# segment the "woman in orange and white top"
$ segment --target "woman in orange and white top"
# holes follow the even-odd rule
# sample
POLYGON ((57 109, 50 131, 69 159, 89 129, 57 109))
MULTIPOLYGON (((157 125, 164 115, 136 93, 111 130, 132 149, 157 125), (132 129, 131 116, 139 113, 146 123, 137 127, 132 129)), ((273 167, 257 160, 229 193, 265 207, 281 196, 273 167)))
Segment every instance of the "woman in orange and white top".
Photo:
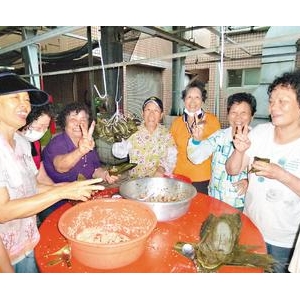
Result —
POLYGON ((185 108, 183 116, 178 116, 172 123, 170 130, 176 144, 178 152, 177 157, 177 161, 174 172, 176 174, 183 175, 190 178, 197 191, 208 194, 208 186, 211 175, 211 157, 210 157, 200 164, 195 165, 187 158, 187 147, 188 141, 192 134, 192 127, 201 122, 203 125, 203 138, 205 139, 220 128, 220 123, 215 115, 205 111, 202 109, 202 105, 205 101, 207 97, 207 92, 204 83, 197 81, 191 81, 182 92, 182 100, 183 98, 185 108))

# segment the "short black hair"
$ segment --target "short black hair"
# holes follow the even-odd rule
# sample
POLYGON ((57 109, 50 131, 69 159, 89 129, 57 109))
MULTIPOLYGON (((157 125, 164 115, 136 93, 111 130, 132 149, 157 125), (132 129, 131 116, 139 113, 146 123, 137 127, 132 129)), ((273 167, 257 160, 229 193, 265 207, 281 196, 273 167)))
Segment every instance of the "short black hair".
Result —
POLYGON ((30 124, 34 121, 38 119, 41 115, 45 114, 49 116, 51 118, 55 117, 54 116, 53 106, 50 104, 46 104, 41 106, 35 107, 33 107, 31 111, 28 115, 26 119, 26 123, 29 124, 30 124))
POLYGON ((282 75, 275 78, 273 82, 269 85, 267 93, 269 97, 270 95, 274 89, 278 86, 290 87, 295 91, 297 98, 297 100, 300 107, 300 69, 296 69, 298 70, 283 73, 282 75))
POLYGON ((91 113, 87 105, 86 105, 82 102, 73 102, 68 104, 67 104, 58 115, 57 120, 57 125, 60 126, 61 129, 64 130, 66 125, 66 118, 73 112, 79 113, 81 111, 85 111, 89 118, 89 126, 91 121, 91 113))
POLYGON ((236 93, 229 96, 227 102, 227 112, 228 114, 231 108, 234 103, 240 103, 245 102, 249 104, 251 110, 251 114, 252 116, 255 114, 256 110, 257 103, 256 99, 252 94, 243 92, 239 92, 241 93, 236 93))
POLYGON ((27 116, 26 121, 26 125, 19 129, 22 130, 28 126, 34 121, 38 119, 41 115, 48 115, 52 120, 54 117, 54 112, 52 104, 44 104, 46 105, 38 106, 33 106, 30 113, 27 116))

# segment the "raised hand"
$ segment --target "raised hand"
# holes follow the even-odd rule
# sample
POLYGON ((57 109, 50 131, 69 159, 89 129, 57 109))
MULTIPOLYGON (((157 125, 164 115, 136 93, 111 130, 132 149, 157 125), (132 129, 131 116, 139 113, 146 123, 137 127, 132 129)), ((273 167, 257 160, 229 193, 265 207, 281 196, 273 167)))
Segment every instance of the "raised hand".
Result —
POLYGON ((79 140, 78 147, 80 151, 83 155, 88 153, 90 151, 95 147, 95 143, 93 138, 93 134, 95 126, 95 121, 93 121, 88 129, 85 123, 81 123, 80 126, 82 133, 82 138, 79 140))
POLYGON ((239 125, 235 128, 235 131, 233 135, 233 143, 236 150, 240 152, 244 152, 249 148, 251 143, 249 138, 248 137, 249 129, 247 125, 243 126, 239 125))
POLYGON ((195 115, 194 120, 194 121, 193 125, 191 129, 192 133, 192 137, 196 140, 200 141, 202 138, 204 130, 204 126, 205 122, 204 120, 198 120, 197 115, 195 115))

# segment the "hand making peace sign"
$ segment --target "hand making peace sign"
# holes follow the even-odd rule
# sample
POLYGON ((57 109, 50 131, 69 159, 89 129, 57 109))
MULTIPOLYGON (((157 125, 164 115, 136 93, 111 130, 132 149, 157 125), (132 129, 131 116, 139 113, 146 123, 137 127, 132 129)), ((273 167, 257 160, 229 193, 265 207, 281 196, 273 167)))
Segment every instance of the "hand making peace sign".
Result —
POLYGON ((233 136, 233 143, 236 150, 240 152, 244 152, 249 148, 251 143, 249 138, 248 135, 249 131, 249 127, 246 125, 242 127, 240 125, 235 128, 235 132, 233 136))
POLYGON ((91 124, 89 129, 87 128, 87 124, 83 122, 79 125, 81 129, 82 133, 82 136, 79 141, 78 146, 78 147, 80 151, 83 155, 88 153, 90 151, 95 147, 95 143, 93 138, 93 134, 95 126, 95 122, 94 120, 91 124))

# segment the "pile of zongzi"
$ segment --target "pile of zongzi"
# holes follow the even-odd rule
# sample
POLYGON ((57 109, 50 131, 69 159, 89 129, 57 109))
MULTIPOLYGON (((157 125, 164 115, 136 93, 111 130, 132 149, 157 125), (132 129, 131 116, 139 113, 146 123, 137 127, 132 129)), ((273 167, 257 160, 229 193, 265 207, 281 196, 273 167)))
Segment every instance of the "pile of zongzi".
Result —
POLYGON ((237 214, 224 214, 218 217, 211 214, 205 221, 201 227, 200 232, 200 242, 196 243, 177 242, 174 248, 180 253, 189 258, 194 262, 198 272, 215 272, 223 265, 232 265, 256 267, 262 268, 266 272, 272 272, 275 261, 271 255, 267 254, 262 254, 251 252, 257 247, 253 246, 239 245, 239 237, 242 224, 240 214, 236 213, 237 214))

